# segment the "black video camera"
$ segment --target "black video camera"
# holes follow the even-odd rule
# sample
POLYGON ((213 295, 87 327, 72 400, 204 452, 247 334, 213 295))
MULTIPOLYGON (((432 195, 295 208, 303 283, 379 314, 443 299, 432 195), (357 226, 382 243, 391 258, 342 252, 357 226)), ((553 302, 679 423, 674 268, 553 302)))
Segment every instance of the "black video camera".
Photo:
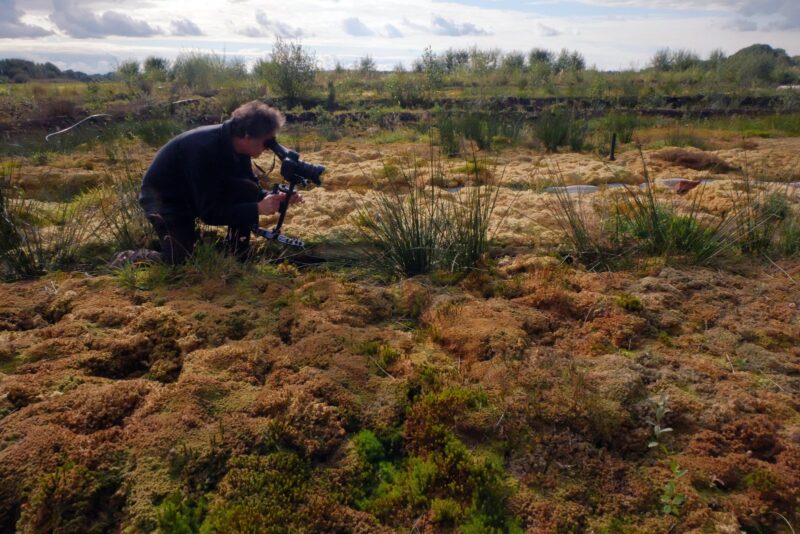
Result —
POLYGON ((321 185, 320 175, 325 171, 325 166, 312 164, 299 159, 299 155, 297 152, 290 150, 278 143, 276 139, 272 138, 264 143, 265 148, 272 150, 282 162, 280 172, 283 177, 291 183, 299 183, 305 186, 310 182, 316 185, 321 185))
POLYGON ((286 245, 303 248, 305 243, 300 239, 293 238, 280 234, 281 229, 291 197, 295 192, 295 187, 299 185, 305 187, 312 183, 316 185, 321 185, 320 175, 325 171, 325 166, 312 164, 299 159, 299 153, 288 149, 280 144, 274 138, 264 142, 264 147, 273 151, 281 161, 280 173, 290 186, 275 184, 272 190, 273 195, 282 192, 286 194, 286 198, 279 205, 279 221, 273 230, 266 230, 256 225, 252 230, 257 234, 267 239, 274 240, 286 245))

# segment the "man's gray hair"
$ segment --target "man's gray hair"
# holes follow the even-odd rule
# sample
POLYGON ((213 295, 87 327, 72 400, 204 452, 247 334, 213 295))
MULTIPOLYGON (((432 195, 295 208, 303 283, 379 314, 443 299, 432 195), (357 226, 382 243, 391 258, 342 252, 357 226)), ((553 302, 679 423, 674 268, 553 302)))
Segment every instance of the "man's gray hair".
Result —
POLYGON ((285 123, 285 117, 279 110, 262 102, 257 100, 253 100, 238 107, 231 115, 231 134, 237 137, 260 137, 264 135, 277 132, 285 123))

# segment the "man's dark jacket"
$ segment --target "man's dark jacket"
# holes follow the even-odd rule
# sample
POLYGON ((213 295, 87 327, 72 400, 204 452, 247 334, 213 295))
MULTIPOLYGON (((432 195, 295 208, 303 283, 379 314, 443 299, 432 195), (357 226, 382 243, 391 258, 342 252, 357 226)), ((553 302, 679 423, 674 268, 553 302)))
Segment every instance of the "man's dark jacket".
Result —
POLYGON ((245 179, 256 182, 249 156, 236 153, 233 149, 230 120, 222 124, 200 127, 183 133, 174 138, 161 148, 144 176, 139 201, 145 212, 176 217, 198 218, 210 225, 250 226, 258 223, 258 210, 256 202, 234 204, 226 201, 232 188, 232 181, 245 179))

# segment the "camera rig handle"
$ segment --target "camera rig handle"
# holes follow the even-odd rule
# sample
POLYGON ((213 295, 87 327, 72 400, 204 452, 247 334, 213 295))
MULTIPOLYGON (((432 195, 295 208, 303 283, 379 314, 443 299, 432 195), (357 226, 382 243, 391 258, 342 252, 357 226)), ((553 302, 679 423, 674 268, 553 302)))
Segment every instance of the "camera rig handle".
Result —
POLYGON ((299 154, 279 144, 274 138, 265 142, 265 148, 270 148, 281 161, 280 173, 289 185, 275 184, 272 189, 272 194, 285 193, 286 197, 280 204, 278 209, 279 217, 277 224, 271 231, 260 227, 256 224, 252 231, 262 237, 293 247, 304 248, 305 244, 303 240, 286 236, 280 233, 292 195, 297 194, 295 188, 299 185, 306 187, 311 182, 321 186, 320 176, 326 167, 307 163, 299 159, 299 154))

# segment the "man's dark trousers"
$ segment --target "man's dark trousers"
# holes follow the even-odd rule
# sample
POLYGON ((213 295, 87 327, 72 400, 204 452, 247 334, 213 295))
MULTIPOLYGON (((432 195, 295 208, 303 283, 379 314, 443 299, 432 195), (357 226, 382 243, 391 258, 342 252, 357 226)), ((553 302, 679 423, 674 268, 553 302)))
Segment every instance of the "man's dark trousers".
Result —
MULTIPOLYGON (((196 241, 198 237, 195 217, 183 215, 164 213, 148 213, 147 217, 153 226, 158 236, 161 246, 162 261, 169 264, 182 264, 192 252, 196 241)), ((258 202, 264 197, 263 190, 255 182, 247 179, 232 180, 222 203, 235 204, 249 202, 258 202)), ((251 228, 247 226, 229 226, 226 240, 231 251, 240 259, 245 259, 249 250, 249 244, 251 228)))

